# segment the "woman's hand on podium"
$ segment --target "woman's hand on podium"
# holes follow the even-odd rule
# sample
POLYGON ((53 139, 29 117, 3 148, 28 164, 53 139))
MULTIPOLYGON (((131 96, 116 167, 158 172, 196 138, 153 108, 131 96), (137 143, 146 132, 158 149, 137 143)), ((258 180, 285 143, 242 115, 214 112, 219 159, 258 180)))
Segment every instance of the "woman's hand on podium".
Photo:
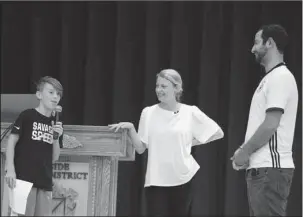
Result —
POLYGON ((16 175, 15 171, 10 171, 9 169, 6 173, 5 178, 5 180, 9 187, 10 188, 12 189, 15 188, 16 184, 16 175))
POLYGON ((116 133, 119 129, 125 129, 129 130, 134 129, 134 125, 132 123, 128 122, 120 122, 120 123, 108 125, 110 130, 115 130, 116 133))
POLYGON ((108 125, 110 129, 111 130, 115 130, 116 133, 119 129, 126 129, 128 130, 128 134, 131 140, 134 147, 139 154, 141 154, 145 151, 146 147, 145 143, 144 145, 143 143, 139 137, 133 124, 129 122, 120 122, 120 123, 108 125))

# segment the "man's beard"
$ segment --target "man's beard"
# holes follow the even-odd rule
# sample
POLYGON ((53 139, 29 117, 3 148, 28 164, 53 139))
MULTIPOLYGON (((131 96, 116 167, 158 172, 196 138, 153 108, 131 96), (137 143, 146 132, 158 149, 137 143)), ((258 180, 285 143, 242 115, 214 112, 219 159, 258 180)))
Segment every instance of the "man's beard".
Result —
POLYGON ((263 50, 263 51, 256 53, 255 57, 258 64, 259 63, 260 64, 264 58, 267 52, 265 51, 267 50, 263 50))

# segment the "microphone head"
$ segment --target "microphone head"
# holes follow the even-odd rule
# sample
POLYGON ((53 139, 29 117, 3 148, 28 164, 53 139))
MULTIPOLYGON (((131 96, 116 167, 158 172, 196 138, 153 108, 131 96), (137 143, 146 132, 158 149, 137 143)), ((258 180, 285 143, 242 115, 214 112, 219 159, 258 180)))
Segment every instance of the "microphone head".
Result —
POLYGON ((58 105, 57 105, 55 109, 55 112, 59 112, 58 113, 62 112, 62 106, 58 105))

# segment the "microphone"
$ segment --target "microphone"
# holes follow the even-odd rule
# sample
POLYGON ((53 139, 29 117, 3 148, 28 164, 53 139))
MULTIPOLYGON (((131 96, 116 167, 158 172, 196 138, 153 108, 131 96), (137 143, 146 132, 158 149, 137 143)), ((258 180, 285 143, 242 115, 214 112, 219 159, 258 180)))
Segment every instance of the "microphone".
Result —
MULTIPOLYGON (((59 113, 62 112, 62 107, 59 105, 57 105, 55 109, 55 125, 59 120, 59 113)), ((59 135, 57 132, 53 132, 53 139, 56 140, 58 139, 59 135)))

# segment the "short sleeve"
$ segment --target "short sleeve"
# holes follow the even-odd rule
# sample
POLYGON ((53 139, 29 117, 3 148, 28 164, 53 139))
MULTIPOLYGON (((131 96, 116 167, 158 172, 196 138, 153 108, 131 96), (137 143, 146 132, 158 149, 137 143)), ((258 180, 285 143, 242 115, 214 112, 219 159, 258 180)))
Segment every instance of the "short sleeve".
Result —
POLYGON ((192 122, 192 129, 194 138, 203 144, 222 138, 224 134, 222 130, 217 123, 210 118, 198 108, 196 106, 192 106, 192 117, 193 115, 192 122))
POLYGON ((23 112, 21 112, 13 124, 11 131, 12 134, 15 134, 20 135, 22 131, 24 124, 26 114, 23 110, 23 112))
POLYGON ((148 108, 150 107, 146 107, 142 110, 139 122, 138 130, 138 134, 141 141, 146 144, 147 147, 148 145, 148 131, 147 122, 147 118, 148 108))
POLYGON ((293 84, 291 75, 287 73, 281 73, 284 71, 276 71, 270 78, 267 84, 266 91, 266 111, 275 110, 281 110, 284 114, 284 110, 289 98, 291 94, 292 86, 293 84))

